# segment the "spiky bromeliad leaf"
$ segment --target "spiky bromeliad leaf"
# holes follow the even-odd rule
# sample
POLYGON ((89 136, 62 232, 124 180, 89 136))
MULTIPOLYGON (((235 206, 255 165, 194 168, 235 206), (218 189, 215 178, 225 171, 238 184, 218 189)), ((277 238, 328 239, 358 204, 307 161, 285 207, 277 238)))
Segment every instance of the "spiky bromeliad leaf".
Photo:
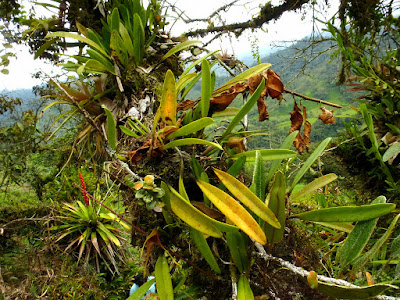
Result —
POLYGON ((198 180, 197 183, 200 188, 203 192, 216 207, 230 220, 248 235, 255 240, 260 243, 266 245, 266 236, 261 228, 254 219, 247 211, 244 207, 240 205, 237 201, 228 194, 216 187, 212 185, 202 181, 198 180))

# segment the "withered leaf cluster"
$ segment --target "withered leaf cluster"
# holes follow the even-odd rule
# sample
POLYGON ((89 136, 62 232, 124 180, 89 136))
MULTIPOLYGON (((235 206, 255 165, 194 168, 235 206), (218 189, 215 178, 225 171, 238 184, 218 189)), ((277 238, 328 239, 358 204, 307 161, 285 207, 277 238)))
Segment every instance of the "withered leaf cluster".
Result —
POLYGON ((321 107, 322 112, 319 118, 324 124, 336 124, 336 121, 333 115, 333 110, 329 110, 324 107, 321 107))
POLYGON ((298 152, 301 153, 305 150, 309 150, 308 149, 311 143, 310 137, 311 129, 311 123, 307 120, 306 107, 301 105, 303 109, 300 109, 295 101, 294 107, 294 111, 290 113, 291 126, 289 132, 289 134, 295 131, 299 131, 293 143, 298 152), (303 126, 303 134, 301 134, 301 129, 303 126))
POLYGON ((253 94, 261 82, 264 77, 265 79, 265 87, 257 101, 257 105, 259 114, 259 121, 263 121, 269 118, 267 107, 265 100, 266 97, 270 96, 271 98, 281 100, 282 98, 282 93, 284 90, 284 86, 279 76, 272 69, 268 69, 264 71, 253 76, 249 78, 247 82, 241 83, 237 83, 219 95, 214 96, 210 100, 210 105, 214 107, 214 111, 221 111, 228 107, 238 94, 244 92, 248 90, 251 95, 253 94))

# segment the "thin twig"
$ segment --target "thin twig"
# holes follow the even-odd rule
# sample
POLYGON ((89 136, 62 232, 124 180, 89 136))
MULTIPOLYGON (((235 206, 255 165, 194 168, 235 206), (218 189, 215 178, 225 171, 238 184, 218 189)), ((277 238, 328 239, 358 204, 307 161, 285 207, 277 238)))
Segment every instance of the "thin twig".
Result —
POLYGON ((286 89, 285 88, 283 92, 287 93, 303 98, 304 100, 311 101, 326 105, 337 108, 342 108, 342 106, 340 105, 329 102, 315 98, 309 97, 305 95, 292 91, 286 89))

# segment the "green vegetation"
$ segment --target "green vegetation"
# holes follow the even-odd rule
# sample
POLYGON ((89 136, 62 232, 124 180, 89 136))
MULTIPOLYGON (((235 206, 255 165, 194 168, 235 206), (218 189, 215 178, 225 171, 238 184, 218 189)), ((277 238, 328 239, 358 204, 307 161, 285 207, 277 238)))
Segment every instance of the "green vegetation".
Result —
MULTIPOLYGON (((45 100, 32 110, 18 109, 27 103, 7 96, 0 98, 1 112, 9 120, 0 127, 0 248, 0 298, 99 299, 141 299, 155 282, 156 288, 147 297, 158 299, 253 299, 263 297, 314 299, 337 298, 368 298, 383 294, 399 296, 398 278, 399 274, 398 185, 398 76, 397 51, 390 46, 398 41, 398 22, 381 7, 391 8, 392 3, 370 8, 370 24, 358 13, 353 1, 342 1, 338 28, 334 19, 325 24, 332 41, 307 45, 302 52, 308 67, 298 60, 289 66, 286 56, 295 56, 292 48, 276 53, 265 62, 233 74, 236 64, 225 54, 210 53, 198 47, 199 41, 170 37, 165 31, 169 6, 154 0, 144 6, 140 0, 98 2, 98 22, 86 23, 95 17, 84 3, 68 1, 70 11, 59 5, 59 19, 30 19, 16 5, 0 9, 8 11, 8 20, 30 26, 27 31, 37 56, 63 60, 62 68, 76 75, 63 79, 51 79, 49 86, 39 88, 45 100), (367 175, 378 181, 373 189, 365 189, 365 174, 357 174, 342 160, 357 152, 354 157, 373 166, 367 175), (335 74, 340 74, 339 83, 356 75, 356 90, 368 91, 359 98, 361 105, 354 105, 343 89, 335 85, 335 74), (388 43, 378 43, 380 33, 387 25, 393 33, 388 43), (232 77, 220 77, 213 68, 220 64, 232 73, 232 77), (341 54, 342 69, 326 62, 341 54), (64 59, 57 51, 63 47, 75 52, 64 59), (191 49, 190 65, 180 57, 180 53, 191 49), (385 54, 367 52, 374 44, 382 47, 385 54), (348 131, 334 139, 337 128, 344 128, 348 131), (345 106, 339 113, 325 106, 345 106), (296 74, 307 71, 318 79, 296 74), (358 50, 360 41, 367 51, 358 50), (284 78, 296 78, 287 84, 284 78)), ((2 57, 2 66, 7 67, 7 57, 2 57)), ((260 13, 266 14, 267 5, 260 13)))

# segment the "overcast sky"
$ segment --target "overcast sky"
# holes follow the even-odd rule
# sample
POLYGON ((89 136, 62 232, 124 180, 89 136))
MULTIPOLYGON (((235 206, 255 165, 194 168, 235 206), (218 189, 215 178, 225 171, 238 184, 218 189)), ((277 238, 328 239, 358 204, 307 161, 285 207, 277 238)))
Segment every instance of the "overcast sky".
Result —
MULTIPOLYGON (((320 25, 313 23, 312 12, 309 10, 307 14, 290 12, 284 14, 282 18, 275 22, 269 24, 256 32, 246 31, 239 39, 233 38, 235 37, 219 39, 212 43, 208 48, 212 50, 220 49, 226 51, 230 54, 238 56, 239 58, 245 54, 251 54, 252 43, 256 43, 262 52, 270 48, 275 44, 281 41, 291 41, 300 39, 312 33, 313 26, 320 25)), ((21 46, 14 48, 17 57, 12 59, 9 68, 10 72, 8 76, 0 73, 0 90, 12 90, 20 88, 30 88, 34 85, 42 83, 36 79, 32 79, 31 75, 41 70, 50 75, 54 72, 57 72, 57 68, 52 67, 41 60, 34 60, 33 55, 29 53, 27 47, 21 46)), ((191 18, 206 18, 217 8, 226 3, 231 1, 226 0, 222 1, 212 0, 195 1, 193 0, 180 0, 173 2, 191 18)), ((265 1, 257 0, 240 0, 238 5, 230 9, 228 14, 224 16, 227 22, 238 22, 247 20, 251 16, 256 13, 257 9, 259 3, 265 3, 265 1)), ((190 27, 183 22, 177 22, 172 29, 172 34, 177 36, 186 31, 191 27, 202 26, 207 26, 201 23, 189 25, 190 27)), ((338 1, 330 1, 331 7, 326 12, 317 16, 322 19, 328 19, 337 9, 338 1)), ((29 8, 29 3, 25 3, 29 8)))

